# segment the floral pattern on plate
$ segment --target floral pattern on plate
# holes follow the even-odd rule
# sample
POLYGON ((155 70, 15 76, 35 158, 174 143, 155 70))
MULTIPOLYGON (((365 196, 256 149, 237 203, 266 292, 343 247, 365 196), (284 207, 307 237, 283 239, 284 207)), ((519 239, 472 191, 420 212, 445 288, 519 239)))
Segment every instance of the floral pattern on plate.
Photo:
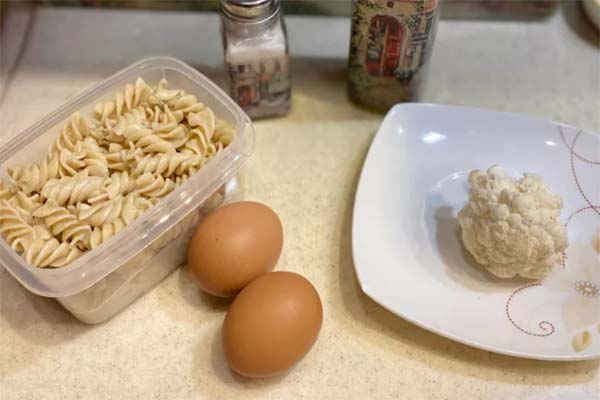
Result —
MULTIPOLYGON (((564 294, 564 299, 560 305, 562 321, 566 327, 577 331, 572 340, 573 351, 580 352, 586 350, 594 339, 592 333, 598 333, 596 340, 600 340, 600 227, 592 234, 589 244, 584 240, 575 240, 563 254, 563 263, 562 268, 558 267, 539 283, 526 285, 514 291, 507 300, 506 307, 506 316, 515 327, 525 334, 543 337, 552 335, 555 331, 555 325, 548 321, 539 322, 540 333, 527 330, 515 322, 511 316, 510 305, 514 296, 523 290, 538 286, 542 286, 564 294), (593 328, 597 325, 598 329, 593 328)), ((586 222, 595 217, 600 217, 600 205, 594 204, 590 196, 582 187, 577 171, 577 162, 593 166, 600 166, 600 161, 592 159, 576 151, 576 145, 581 131, 575 132, 571 142, 567 139, 568 135, 563 127, 559 126, 558 130, 563 143, 570 151, 570 166, 573 180, 585 205, 571 213, 564 224, 567 228, 574 219, 582 214, 587 214, 586 222)))

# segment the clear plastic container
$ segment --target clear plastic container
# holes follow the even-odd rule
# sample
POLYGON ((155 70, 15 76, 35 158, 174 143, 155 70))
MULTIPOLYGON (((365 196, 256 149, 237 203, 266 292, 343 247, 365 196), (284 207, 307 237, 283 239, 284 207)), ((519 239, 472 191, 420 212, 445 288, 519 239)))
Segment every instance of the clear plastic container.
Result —
POLYGON ((54 297, 77 318, 86 323, 97 323, 105 321, 120 311, 156 284, 186 260, 188 242, 194 227, 205 213, 225 202, 236 189, 236 176, 241 166, 251 153, 253 147, 254 129, 248 116, 217 86, 196 70, 178 60, 167 57, 154 57, 139 61, 73 99, 20 134, 0 148, 1 175, 6 180, 8 167, 42 159, 51 144, 56 139, 65 120, 76 111, 89 116, 98 101, 105 100, 140 76, 150 84, 157 84, 161 78, 166 78, 172 88, 184 89, 212 108, 216 115, 230 123, 237 130, 234 141, 195 174, 121 232, 67 266, 54 269, 32 267, 4 241, 0 239, 0 263, 28 290, 41 296, 54 297))

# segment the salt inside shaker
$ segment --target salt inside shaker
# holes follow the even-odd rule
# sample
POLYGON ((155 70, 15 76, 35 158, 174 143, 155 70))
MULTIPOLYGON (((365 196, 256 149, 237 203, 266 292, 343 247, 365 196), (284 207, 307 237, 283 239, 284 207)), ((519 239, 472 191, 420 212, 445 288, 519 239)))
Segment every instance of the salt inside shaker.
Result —
POLYGON ((289 60, 286 33, 279 0, 221 0, 222 14, 222 33, 226 65, 230 79, 230 95, 252 118, 258 118, 283 115, 290 110, 291 87, 289 76, 289 60))

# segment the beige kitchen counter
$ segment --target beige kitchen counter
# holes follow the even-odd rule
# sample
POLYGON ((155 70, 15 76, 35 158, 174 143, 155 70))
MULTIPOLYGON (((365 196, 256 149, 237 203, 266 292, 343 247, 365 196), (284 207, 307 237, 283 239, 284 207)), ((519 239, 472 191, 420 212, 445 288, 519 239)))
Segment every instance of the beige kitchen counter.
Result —
MULTIPOLYGON (((184 268, 177 271, 119 315, 102 325, 90 326, 78 322, 55 301, 30 294, 4 271, 0 272, 0 399, 299 399, 546 399, 577 400, 600 398, 599 361, 560 363, 517 359, 467 347, 425 331, 389 313, 362 294, 353 271, 350 237, 351 214, 357 180, 366 151, 382 117, 353 107, 345 97, 345 56, 348 44, 348 20, 295 17, 288 22, 294 57, 294 108, 291 116, 257 123, 256 149, 242 174, 242 197, 267 203, 280 214, 285 230, 285 249, 277 269, 299 272, 315 283, 324 304, 324 322, 320 338, 306 358, 289 373, 278 378, 249 380, 234 375, 223 361, 219 332, 229 302, 200 293, 184 268)), ((598 133, 600 129, 600 56, 598 40, 589 26, 572 22, 579 16, 569 5, 566 18, 562 12, 548 21, 526 22, 441 21, 425 100, 520 112, 563 121, 598 133)), ((82 90, 137 59, 154 54, 170 54, 192 63, 218 81, 223 82, 217 20, 212 15, 99 10, 41 9, 37 11, 27 45, 0 107, 0 140, 6 140, 82 90)))

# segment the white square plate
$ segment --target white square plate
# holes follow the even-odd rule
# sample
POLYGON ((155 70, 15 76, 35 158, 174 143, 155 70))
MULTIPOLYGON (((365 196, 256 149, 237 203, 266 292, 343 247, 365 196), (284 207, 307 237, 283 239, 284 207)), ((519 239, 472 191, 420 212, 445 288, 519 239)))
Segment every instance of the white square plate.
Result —
POLYGON ((600 137, 559 123, 515 114, 460 107, 422 104, 401 104, 392 108, 384 120, 370 148, 361 176, 356 196, 353 221, 353 249, 356 272, 363 291, 386 309, 430 331, 471 346, 513 356, 550 360, 582 360, 600 357, 600 255, 594 251, 594 238, 600 227, 600 137), (553 192, 560 194, 564 201, 562 221, 566 223, 571 244, 564 255, 564 267, 557 267, 551 278, 537 282, 523 279, 500 280, 475 264, 462 246, 456 215, 468 200, 467 174, 473 169, 486 169, 494 164, 503 165, 514 177, 526 172, 539 173, 553 192))

